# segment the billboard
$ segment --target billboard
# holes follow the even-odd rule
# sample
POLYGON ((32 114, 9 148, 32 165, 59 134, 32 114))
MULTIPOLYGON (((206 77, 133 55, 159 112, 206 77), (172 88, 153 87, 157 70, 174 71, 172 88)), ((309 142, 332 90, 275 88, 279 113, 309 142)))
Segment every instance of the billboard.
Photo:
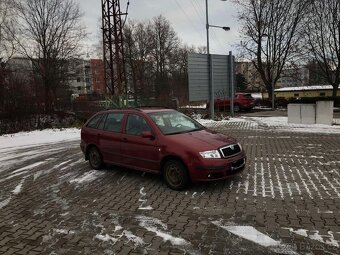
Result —
MULTIPOLYGON (((207 54, 189 53, 188 56, 188 68, 189 90, 189 101, 196 101, 209 100, 209 63, 207 54)), ((219 55, 211 54, 212 66, 212 79, 214 91, 214 98, 226 98, 230 97, 230 59, 229 55, 219 55)))

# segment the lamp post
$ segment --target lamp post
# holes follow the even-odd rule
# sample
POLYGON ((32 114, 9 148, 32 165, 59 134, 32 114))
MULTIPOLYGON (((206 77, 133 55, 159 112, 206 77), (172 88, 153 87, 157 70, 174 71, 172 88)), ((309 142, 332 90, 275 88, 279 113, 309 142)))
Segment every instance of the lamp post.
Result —
POLYGON ((206 6, 206 27, 207 45, 208 64, 209 82, 208 80, 209 94, 209 106, 210 118, 213 119, 214 119, 214 92, 212 76, 212 67, 210 51, 209 38, 209 17, 208 4, 208 0, 205 0, 206 6))
MULTIPOLYGON (((226 27, 211 25, 209 23, 209 17, 208 0, 205 0, 206 8, 206 26, 207 46, 208 63, 209 81, 209 104, 210 118, 213 119, 214 119, 214 95, 213 78, 212 59, 211 55, 210 54, 209 35, 209 27, 212 27, 221 28, 226 31, 230 31, 230 27, 226 27)), ((223 1, 227 1, 225 0, 220 0, 223 1)))

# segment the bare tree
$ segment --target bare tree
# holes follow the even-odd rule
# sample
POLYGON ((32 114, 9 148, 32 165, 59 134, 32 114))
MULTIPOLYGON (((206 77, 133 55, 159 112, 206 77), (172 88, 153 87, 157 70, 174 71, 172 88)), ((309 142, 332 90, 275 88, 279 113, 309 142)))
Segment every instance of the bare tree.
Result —
POLYGON ((0 3, 0 62, 4 63, 13 56, 16 46, 13 36, 15 32, 16 18, 14 11, 14 8, 13 1, 7 0, 1 0, 0 3))
POLYGON ((20 24, 19 32, 21 36, 17 38, 25 55, 30 58, 35 65, 35 70, 40 77, 44 88, 45 100, 45 112, 52 112, 55 101, 56 90, 67 83, 67 62, 77 56, 78 51, 81 39, 86 35, 80 21, 82 15, 77 4, 72 0, 18 0, 16 6, 20 24))
POLYGON ((125 25, 124 31, 125 39, 124 38, 125 45, 125 51, 126 55, 127 63, 129 67, 130 78, 132 81, 132 91, 135 101, 136 101, 142 98, 148 98, 152 96, 152 90, 153 78, 152 80, 153 72, 153 62, 151 58, 152 46, 151 34, 149 33, 151 24, 144 22, 137 22, 131 21, 125 25))
POLYGON ((10 73, 7 65, 8 61, 13 55, 15 51, 15 45, 13 37, 15 30, 16 19, 14 13, 13 2, 9 0, 0 0, 0 114, 5 112, 9 108, 6 108, 5 99, 7 95, 9 84, 9 79, 10 73))
POLYGON ((169 70, 169 61, 175 49, 179 47, 179 40, 176 33, 172 27, 169 21, 160 15, 160 16, 154 18, 152 23, 151 30, 153 48, 152 57, 156 64, 155 68, 155 72, 156 78, 155 87, 156 97, 159 98, 163 95, 168 99, 169 91, 169 84, 168 80, 169 70))
MULTIPOLYGON (((241 46, 245 53, 245 57, 252 61, 256 69, 259 73, 266 89, 273 100, 273 92, 282 72, 283 68, 296 57, 296 53, 298 52, 299 40, 302 19, 303 19, 307 2, 298 0, 236 0, 242 8, 239 18, 243 25, 242 33, 244 37, 241 46)), ((274 100, 271 105, 274 107, 274 100)))
POLYGON ((305 33, 306 38, 307 52, 311 55, 312 59, 316 61, 323 77, 327 82, 333 86, 333 91, 332 96, 335 97, 340 84, 340 4, 339 0, 314 0, 312 1, 307 1, 309 4, 309 12, 305 24, 305 33))
POLYGON ((129 76, 135 100, 154 97, 164 103, 169 99, 169 95, 172 91, 171 87, 172 85, 171 78, 176 68, 182 68, 180 63, 176 63, 176 55, 180 61, 180 43, 176 34, 168 20, 162 16, 158 16, 149 22, 134 22, 130 21, 125 27, 124 31, 125 37, 125 50, 129 76))

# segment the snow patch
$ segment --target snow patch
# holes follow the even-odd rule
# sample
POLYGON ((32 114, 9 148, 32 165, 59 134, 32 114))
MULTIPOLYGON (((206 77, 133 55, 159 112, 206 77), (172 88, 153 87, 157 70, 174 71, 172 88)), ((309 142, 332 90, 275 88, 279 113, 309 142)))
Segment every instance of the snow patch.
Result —
POLYGON ((63 229, 53 229, 54 232, 58 234, 75 234, 75 231, 63 229))
POLYGON ((24 177, 19 184, 20 185, 15 186, 17 187, 11 192, 15 195, 16 195, 20 193, 24 182, 26 178, 27 177, 24 177))
POLYGON ((16 170, 11 173, 14 174, 21 172, 25 170, 28 170, 33 169, 33 168, 43 164, 44 162, 45 164, 44 160, 43 162, 37 162, 33 164, 27 166, 16 170))
POLYGON ((75 183, 80 184, 89 182, 93 181, 99 177, 103 175, 104 174, 95 170, 93 170, 91 171, 86 173, 82 176, 77 178, 75 178, 69 181, 71 183, 75 183))
POLYGON ((139 202, 141 202, 141 203, 138 209, 141 210, 153 210, 153 209, 150 205, 146 206, 147 200, 146 198, 145 198, 147 194, 148 193, 144 192, 144 188, 143 186, 140 190, 140 193, 141 197, 139 198, 139 202))
POLYGON ((8 198, 0 202, 0 209, 1 209, 9 204, 9 203, 11 199, 11 197, 8 198))
POLYGON ((153 232, 164 240, 164 242, 169 241, 170 241, 172 245, 183 246, 190 246, 190 243, 182 238, 172 236, 171 234, 163 231, 167 229, 166 225, 159 220, 154 218, 143 216, 138 216, 137 219, 140 222, 139 225, 144 228, 151 232, 153 232), (162 229, 156 228, 158 224, 162 229))
POLYGON ((146 193, 144 192, 144 188, 143 186, 140 190, 140 195, 145 196, 146 196, 146 193))
POLYGON ((105 235, 98 234, 93 238, 98 239, 105 242, 110 242, 108 241, 115 243, 119 240, 118 239, 111 236, 107 234, 105 235))
POLYGON ((258 244, 265 247, 274 246, 280 246, 281 242, 277 241, 262 233, 255 229, 254 227, 250 226, 225 226, 219 225, 219 222, 214 222, 212 223, 238 236, 250 241, 258 244))
POLYGON ((318 230, 313 230, 311 231, 303 229, 299 229, 295 230, 292 228, 284 228, 282 229, 286 229, 293 233, 297 234, 310 239, 313 240, 315 240, 324 244, 336 247, 340 247, 339 244, 340 242, 337 240, 335 240, 334 235, 332 231, 328 231, 327 234, 328 235, 320 235, 318 230))

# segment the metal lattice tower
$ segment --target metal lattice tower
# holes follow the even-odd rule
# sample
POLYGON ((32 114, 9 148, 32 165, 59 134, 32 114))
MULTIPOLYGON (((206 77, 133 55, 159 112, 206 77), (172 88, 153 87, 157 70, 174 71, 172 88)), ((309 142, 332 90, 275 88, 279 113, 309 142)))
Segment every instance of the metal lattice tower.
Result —
POLYGON ((120 0, 102 0, 102 20, 103 42, 103 52, 105 75, 105 79, 107 91, 110 95, 118 95, 118 96, 127 94, 127 86, 125 64, 124 55, 123 38, 123 34, 122 30, 123 26, 122 21, 122 16, 127 14, 120 11, 120 0))

